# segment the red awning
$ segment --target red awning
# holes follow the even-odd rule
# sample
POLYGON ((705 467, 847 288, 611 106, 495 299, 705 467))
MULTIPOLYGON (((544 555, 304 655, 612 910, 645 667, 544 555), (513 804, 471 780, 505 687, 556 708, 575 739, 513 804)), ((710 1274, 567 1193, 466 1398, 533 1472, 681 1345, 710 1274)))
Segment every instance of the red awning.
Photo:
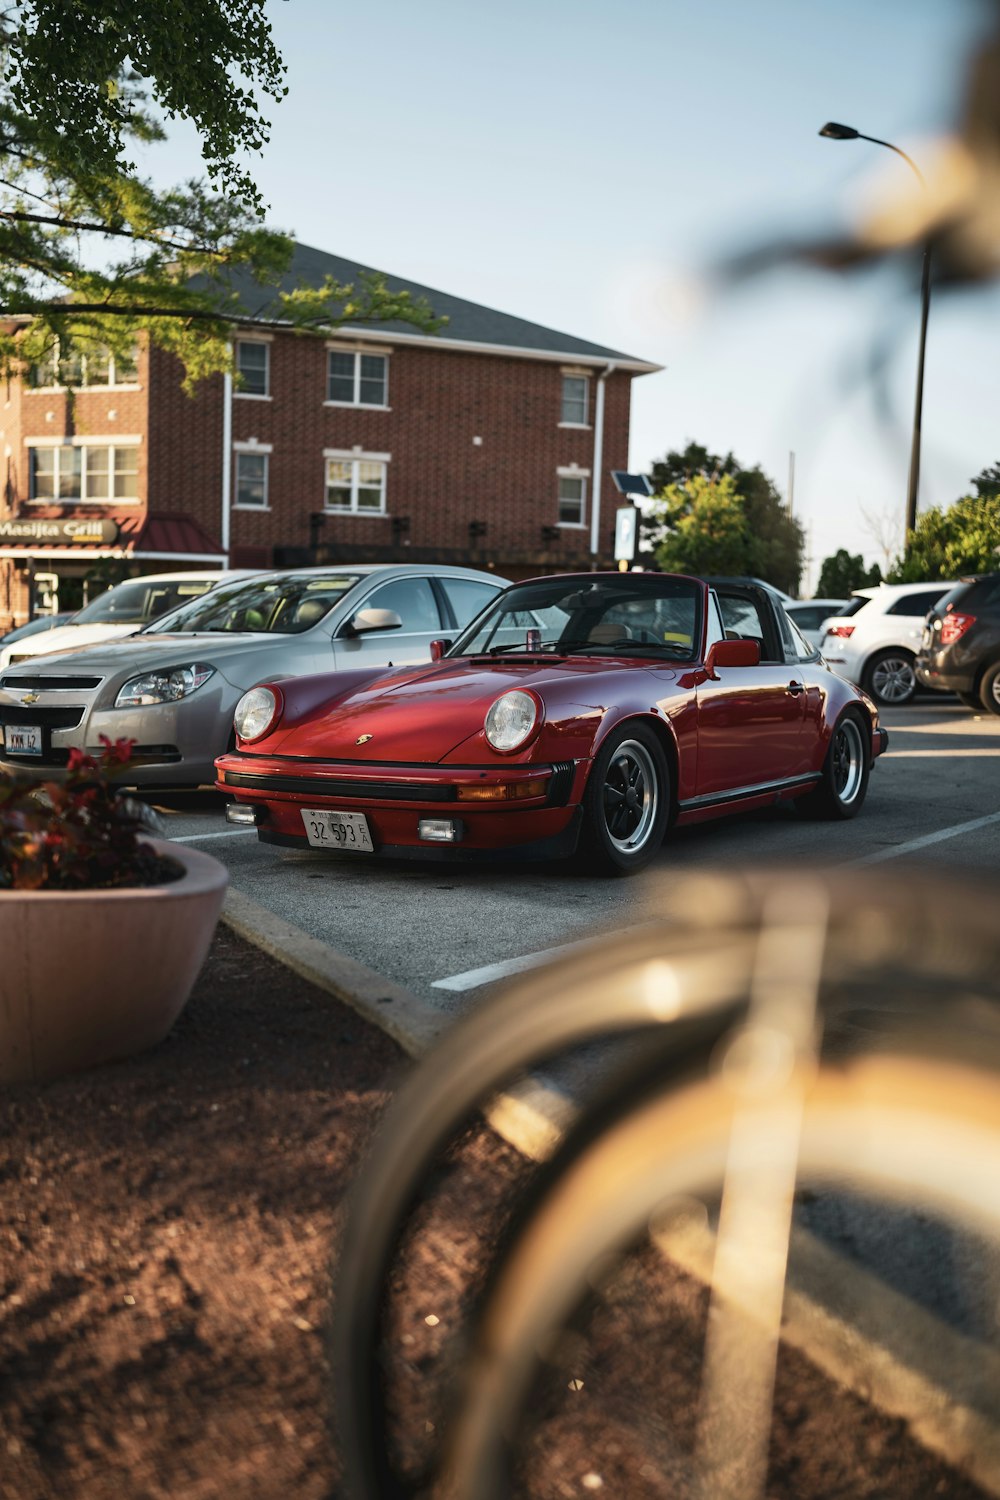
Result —
POLYGON ((119 514, 120 535, 118 545, 126 555, 136 557, 165 557, 188 558, 196 560, 221 559, 226 555, 215 539, 206 532, 194 518, 186 514, 164 514, 150 513, 143 516, 130 516, 119 514))

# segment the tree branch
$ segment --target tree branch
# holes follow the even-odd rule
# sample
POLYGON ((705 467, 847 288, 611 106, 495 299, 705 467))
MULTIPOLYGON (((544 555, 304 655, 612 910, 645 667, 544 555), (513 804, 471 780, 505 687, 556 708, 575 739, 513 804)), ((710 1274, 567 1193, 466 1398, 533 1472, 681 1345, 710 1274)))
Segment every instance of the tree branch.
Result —
POLYGON ((45 224, 76 231, 95 232, 103 235, 124 237, 129 239, 152 243, 177 251, 209 255, 223 258, 227 252, 206 246, 190 245, 162 236, 145 233, 129 228, 115 227, 105 223, 93 223, 69 219, 58 216, 42 215, 22 211, 0 210, 0 217, 12 221, 45 224))

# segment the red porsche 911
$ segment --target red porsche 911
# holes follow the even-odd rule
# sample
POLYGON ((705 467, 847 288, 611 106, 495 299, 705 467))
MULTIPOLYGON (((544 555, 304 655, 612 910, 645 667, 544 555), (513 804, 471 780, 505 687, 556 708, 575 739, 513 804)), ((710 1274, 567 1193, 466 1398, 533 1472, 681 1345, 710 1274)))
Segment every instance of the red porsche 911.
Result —
MULTIPOLYGON (((585 857, 591 866, 613 872, 634 872, 653 858, 670 824, 687 824, 792 798, 801 810, 824 818, 851 819, 863 805, 872 764, 888 743, 873 701, 829 669, 791 623, 774 591, 752 581, 631 572, 551 576, 514 584, 497 596, 454 642, 433 642, 434 660, 423 665, 338 672, 265 682, 244 695, 235 711, 236 750, 217 758, 218 787, 235 798, 226 811, 231 822, 254 824, 262 841, 372 855, 490 859, 585 857)), ((381 629, 400 628, 387 611, 381 629)))

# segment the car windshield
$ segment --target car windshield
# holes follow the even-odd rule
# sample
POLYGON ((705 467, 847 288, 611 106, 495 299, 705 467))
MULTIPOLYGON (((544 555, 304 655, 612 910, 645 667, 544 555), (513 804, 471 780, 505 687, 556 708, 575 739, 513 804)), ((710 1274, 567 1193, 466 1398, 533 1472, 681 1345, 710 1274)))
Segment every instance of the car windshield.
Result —
POLYGON ((317 624, 359 580, 360 576, 338 572, 323 576, 294 574, 280 575, 268 574, 219 586, 204 597, 183 605, 149 625, 143 634, 189 632, 298 634, 317 624))
POLYGON ((138 580, 128 581, 110 588, 78 612, 73 621, 74 625, 98 623, 105 624, 141 625, 173 609, 185 600, 201 596, 214 585, 215 576, 207 573, 203 579, 177 580, 138 580))
POLYGON ((515 586, 505 591, 454 644, 447 656, 494 655, 519 652, 552 655, 633 655, 692 661, 701 641, 701 587, 696 581, 671 575, 625 574, 616 577, 560 576, 515 586))

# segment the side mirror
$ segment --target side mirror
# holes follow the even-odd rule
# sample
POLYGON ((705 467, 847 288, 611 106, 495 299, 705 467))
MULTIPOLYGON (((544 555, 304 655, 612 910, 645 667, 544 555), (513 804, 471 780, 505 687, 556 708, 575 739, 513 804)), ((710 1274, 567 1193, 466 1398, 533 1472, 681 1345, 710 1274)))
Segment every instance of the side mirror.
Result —
POLYGON ((453 643, 450 639, 435 639, 430 644, 430 651, 431 659, 434 663, 440 660, 453 643))
POLYGON ((402 622, 400 615, 394 610, 375 608, 367 608, 357 612, 345 629, 345 635, 355 636, 372 631, 378 631, 401 628, 402 622))
POLYGON ((705 664, 706 670, 710 678, 715 678, 719 667, 746 667, 759 665, 760 659, 760 645, 756 640, 733 639, 715 641, 710 649, 705 664))

